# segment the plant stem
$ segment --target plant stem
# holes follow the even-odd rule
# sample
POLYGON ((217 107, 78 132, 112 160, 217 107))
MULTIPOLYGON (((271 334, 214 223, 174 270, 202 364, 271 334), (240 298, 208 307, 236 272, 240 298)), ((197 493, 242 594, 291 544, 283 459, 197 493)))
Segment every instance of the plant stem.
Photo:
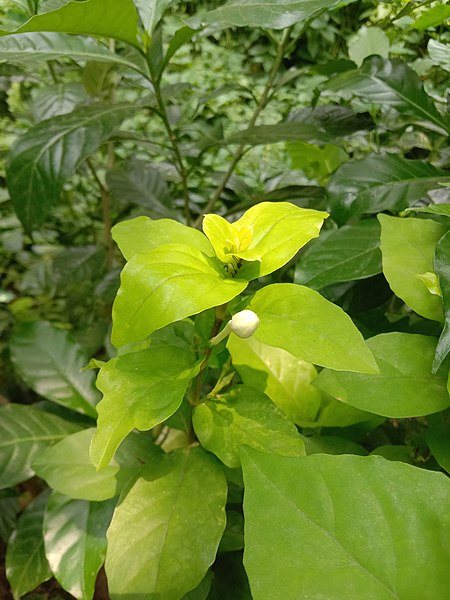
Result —
POLYGON ((106 264, 108 272, 112 270, 113 262, 113 242, 111 232, 112 223, 111 222, 111 209, 110 211, 111 204, 109 191, 102 182, 99 177, 90 159, 87 159, 87 164, 99 188, 101 197, 102 213, 104 228, 104 236, 107 255, 106 264))
MULTIPOLYGON (((251 119, 248 124, 249 128, 254 126, 259 116, 266 106, 269 100, 269 96, 272 88, 282 60, 284 55, 285 49, 288 42, 292 27, 285 29, 279 42, 276 55, 267 81, 262 94, 251 119)), ((237 165, 245 154, 247 146, 242 143, 235 151, 231 162, 220 184, 206 205, 203 212, 207 213, 213 210, 214 206, 219 199, 225 189, 227 184, 237 165)), ((199 229, 203 217, 201 214, 192 226, 199 229)))
POLYGON ((170 123, 165 102, 162 96, 160 85, 158 81, 151 81, 155 91, 155 95, 160 115, 168 135, 171 146, 174 153, 176 163, 175 165, 181 179, 183 199, 184 199, 184 214, 187 226, 191 226, 191 218, 190 203, 188 187, 188 176, 182 157, 177 137, 170 123))

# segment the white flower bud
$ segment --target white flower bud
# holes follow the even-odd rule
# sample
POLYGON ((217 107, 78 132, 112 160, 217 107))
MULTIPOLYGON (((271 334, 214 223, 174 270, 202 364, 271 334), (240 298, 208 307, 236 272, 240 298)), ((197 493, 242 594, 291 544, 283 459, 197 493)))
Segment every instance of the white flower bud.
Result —
POLYGON ((233 316, 230 323, 230 328, 238 337, 246 339, 253 335, 259 325, 260 320, 258 316, 253 311, 249 310, 243 310, 233 316))

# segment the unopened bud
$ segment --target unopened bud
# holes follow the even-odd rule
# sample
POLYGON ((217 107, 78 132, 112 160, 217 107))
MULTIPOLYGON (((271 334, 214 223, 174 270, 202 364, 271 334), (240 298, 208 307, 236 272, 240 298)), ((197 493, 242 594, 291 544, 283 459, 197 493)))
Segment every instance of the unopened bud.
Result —
POLYGON ((260 320, 258 316, 253 311, 249 310, 243 310, 233 316, 231 320, 230 325, 231 330, 239 337, 245 339, 251 337, 256 330, 259 325, 260 320))

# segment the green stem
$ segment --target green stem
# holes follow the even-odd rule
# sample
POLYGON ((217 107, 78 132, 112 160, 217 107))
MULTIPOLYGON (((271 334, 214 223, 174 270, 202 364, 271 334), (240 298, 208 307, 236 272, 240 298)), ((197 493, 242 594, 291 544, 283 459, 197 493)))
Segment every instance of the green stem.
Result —
MULTIPOLYGON (((270 93, 284 55, 285 49, 289 39, 292 27, 285 29, 279 42, 276 55, 267 81, 262 94, 251 119, 248 124, 249 128, 254 126, 259 116, 266 106, 269 100, 270 93)), ((231 162, 220 184, 206 205, 203 212, 208 213, 213 209, 216 203, 220 198, 226 186, 236 167, 246 152, 247 146, 242 143, 235 151, 231 162)), ((201 214, 193 226, 198 229, 201 224, 203 216, 201 214)))
POLYGON ((98 186, 100 191, 102 211, 102 218, 104 226, 104 237, 107 254, 107 261, 106 263, 108 272, 112 270, 113 262, 113 241, 111 233, 112 224, 111 219, 111 203, 109 191, 102 182, 99 177, 90 159, 87 159, 86 162, 98 186))

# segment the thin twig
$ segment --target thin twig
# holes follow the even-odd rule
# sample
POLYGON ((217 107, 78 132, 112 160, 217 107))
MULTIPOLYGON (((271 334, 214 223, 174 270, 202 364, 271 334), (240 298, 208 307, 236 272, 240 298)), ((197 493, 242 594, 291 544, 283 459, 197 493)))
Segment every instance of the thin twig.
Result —
MULTIPOLYGON (((284 30, 278 46, 274 62, 264 89, 260 99, 248 124, 248 128, 253 127, 261 113, 268 103, 270 92, 272 88, 282 60, 284 55, 285 49, 291 33, 292 27, 284 30)), ((245 154, 247 146, 242 143, 235 151, 231 162, 220 184, 206 205, 203 212, 206 213, 210 212, 221 196, 225 188, 237 165, 245 154)), ((199 215, 193 226, 199 228, 202 221, 203 215, 199 215)))

